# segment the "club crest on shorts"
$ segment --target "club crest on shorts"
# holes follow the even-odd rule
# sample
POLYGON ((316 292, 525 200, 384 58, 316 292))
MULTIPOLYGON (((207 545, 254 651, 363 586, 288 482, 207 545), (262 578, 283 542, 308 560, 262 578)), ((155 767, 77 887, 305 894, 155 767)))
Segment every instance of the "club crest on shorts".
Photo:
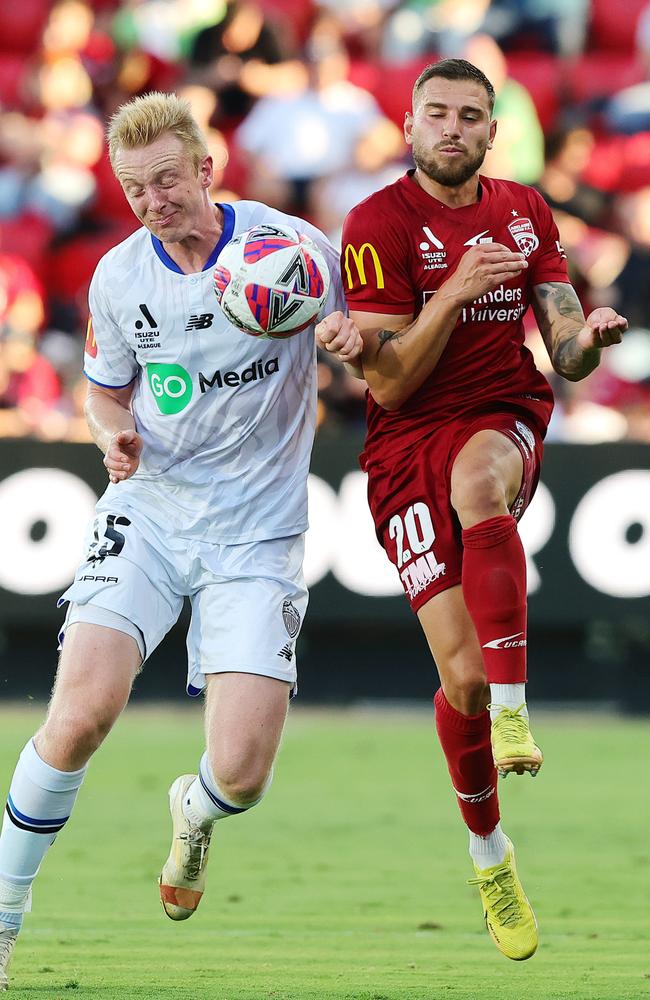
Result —
POLYGON ((290 638, 296 638, 300 627, 301 618, 297 608, 290 600, 284 600, 282 607, 282 615, 284 624, 287 632, 290 638))
POLYGON ((539 240, 534 231, 532 223, 530 219, 525 217, 517 217, 508 224, 508 229, 520 250, 528 257, 535 250, 539 247, 539 240))

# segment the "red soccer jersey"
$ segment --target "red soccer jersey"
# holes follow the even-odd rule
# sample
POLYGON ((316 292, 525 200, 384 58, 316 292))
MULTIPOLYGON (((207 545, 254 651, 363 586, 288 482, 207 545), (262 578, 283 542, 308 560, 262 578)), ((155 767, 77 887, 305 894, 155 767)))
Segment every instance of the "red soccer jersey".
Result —
POLYGON ((348 214, 343 231, 342 276, 349 308, 353 311, 417 315, 425 302, 455 269, 466 249, 480 242, 497 242, 526 254, 528 269, 465 307, 434 370, 398 411, 384 411, 368 392, 365 465, 408 450, 438 425, 464 412, 516 408, 531 412, 543 435, 552 410, 552 392, 524 344, 523 316, 529 306, 533 285, 551 281, 568 282, 566 259, 549 207, 534 189, 512 182, 481 177, 479 202, 456 209, 449 208, 420 188, 409 173, 365 200, 348 214))

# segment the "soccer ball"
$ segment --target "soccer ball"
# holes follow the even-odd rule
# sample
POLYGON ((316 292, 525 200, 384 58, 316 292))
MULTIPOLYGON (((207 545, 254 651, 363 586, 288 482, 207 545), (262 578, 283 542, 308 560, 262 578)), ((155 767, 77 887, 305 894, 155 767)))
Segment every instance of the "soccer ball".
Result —
POLYGON ((215 293, 226 318, 240 330, 257 337, 283 339, 293 336, 314 322, 327 296, 330 278, 324 255, 312 240, 288 226, 260 225, 236 236, 220 252, 214 274, 215 293))

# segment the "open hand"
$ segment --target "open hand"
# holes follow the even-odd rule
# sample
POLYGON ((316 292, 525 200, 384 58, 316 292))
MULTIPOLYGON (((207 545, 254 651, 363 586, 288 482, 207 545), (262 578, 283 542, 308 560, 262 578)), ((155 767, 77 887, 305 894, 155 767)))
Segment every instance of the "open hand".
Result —
POLYGON ((110 483, 116 483, 128 479, 135 473, 139 465, 139 461, 143 446, 142 437, 134 430, 123 430, 113 434, 110 439, 109 444, 103 462, 108 472, 110 483))
POLYGON ((621 342, 623 333, 628 329, 628 320, 609 307, 601 307, 592 311, 586 319, 586 324, 578 335, 577 340, 579 345, 583 350, 598 349, 610 346, 621 342))

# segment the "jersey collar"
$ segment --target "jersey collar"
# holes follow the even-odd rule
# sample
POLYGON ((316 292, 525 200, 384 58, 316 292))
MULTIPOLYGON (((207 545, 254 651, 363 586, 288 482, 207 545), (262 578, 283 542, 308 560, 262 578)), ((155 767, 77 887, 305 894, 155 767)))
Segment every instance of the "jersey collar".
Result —
MULTIPOLYGON (((220 252, 233 236, 235 217, 235 212, 231 203, 217 204, 223 212, 224 218, 223 230, 219 240, 203 267, 202 272, 214 267, 220 252)), ((165 250, 161 241, 151 233, 151 240, 154 251, 163 264, 171 271, 181 274, 185 274, 165 250)))

